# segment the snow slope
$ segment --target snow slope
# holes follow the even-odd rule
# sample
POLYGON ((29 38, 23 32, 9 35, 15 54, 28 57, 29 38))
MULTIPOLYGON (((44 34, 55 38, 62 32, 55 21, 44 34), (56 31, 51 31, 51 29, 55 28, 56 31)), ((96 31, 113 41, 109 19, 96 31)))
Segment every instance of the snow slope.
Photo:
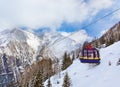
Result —
MULTIPOLYGON (((116 64, 118 60, 120 57, 120 41, 119 41, 108 47, 100 49, 101 61, 100 65, 96 66, 93 66, 89 64, 85 64, 79 63, 81 62, 77 59, 75 60, 71 66, 64 71, 60 73, 61 77, 60 75, 61 78, 60 79, 57 75, 52 77, 51 76, 52 87, 62 87, 63 82, 63 78, 66 72, 68 72, 69 76, 71 79, 71 85, 72 83, 71 87, 120 87, 119 85, 120 85, 119 83, 120 79, 120 66, 116 66, 116 64), (111 62, 111 66, 109 66, 109 61, 111 62), (59 82, 59 84, 56 83, 59 82)), ((45 85, 46 87, 47 82, 46 80, 45 85)))

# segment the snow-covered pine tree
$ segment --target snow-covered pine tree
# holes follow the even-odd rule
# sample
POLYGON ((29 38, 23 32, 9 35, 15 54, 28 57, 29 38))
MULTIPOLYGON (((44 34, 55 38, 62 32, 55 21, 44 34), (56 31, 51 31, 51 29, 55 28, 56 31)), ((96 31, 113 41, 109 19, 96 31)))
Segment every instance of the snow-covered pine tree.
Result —
POLYGON ((56 62, 55 61, 53 68, 54 66, 54 75, 55 73, 57 78, 57 75, 60 79, 61 66, 59 63, 59 62, 58 58, 56 62))
POLYGON ((66 52, 65 52, 63 57, 62 66, 62 70, 65 70, 68 66, 72 64, 72 61, 69 54, 68 56, 66 52))
POLYGON ((73 53, 72 57, 72 61, 75 60, 75 54, 73 53))
POLYGON ((117 66, 120 65, 120 57, 117 63, 117 66))
POLYGON ((67 57, 66 67, 69 67, 73 62, 69 54, 67 57))
POLYGON ((64 81, 62 87, 70 87, 71 86, 71 82, 68 74, 67 72, 64 77, 64 81))
POLYGON ((47 87, 52 87, 52 85, 50 79, 49 77, 47 87))
POLYGON ((35 80, 34 87, 44 87, 43 80, 42 72, 39 70, 37 73, 35 80))
POLYGON ((67 60, 67 53, 65 52, 63 57, 62 66, 62 70, 65 70, 66 68, 66 64, 65 64, 67 60))
POLYGON ((110 60, 108 65, 111 66, 111 62, 110 60))

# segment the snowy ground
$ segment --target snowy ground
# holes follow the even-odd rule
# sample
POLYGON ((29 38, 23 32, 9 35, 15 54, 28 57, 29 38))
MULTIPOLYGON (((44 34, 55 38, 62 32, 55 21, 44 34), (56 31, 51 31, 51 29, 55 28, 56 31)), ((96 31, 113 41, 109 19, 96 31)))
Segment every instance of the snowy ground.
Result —
MULTIPOLYGON (((118 66, 116 66, 116 64, 118 60, 120 57, 120 41, 118 42, 117 42, 110 46, 106 48, 102 48, 100 51, 101 58, 101 62, 100 65, 92 67, 92 65, 87 64, 83 64, 77 59, 75 60, 71 66, 64 71, 60 73, 60 78, 57 76, 55 76, 51 77, 51 79, 52 87, 62 87, 63 82, 63 78, 65 74, 65 72, 68 72, 69 76, 71 79, 71 83, 72 83, 71 87, 120 87, 120 83, 119 85, 120 79, 120 65, 118 66), (109 61, 111 62, 111 66, 109 66, 109 61), (56 83, 59 82, 59 84, 56 83)), ((45 83, 46 86, 47 82, 47 80, 45 83)))

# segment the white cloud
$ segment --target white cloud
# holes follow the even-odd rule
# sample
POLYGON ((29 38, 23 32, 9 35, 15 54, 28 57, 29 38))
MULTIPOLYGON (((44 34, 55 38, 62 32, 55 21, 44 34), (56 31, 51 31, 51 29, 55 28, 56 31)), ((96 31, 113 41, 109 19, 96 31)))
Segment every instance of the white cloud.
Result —
POLYGON ((11 22, 4 20, 0 19, 0 31, 2 31, 6 29, 10 29, 8 30, 15 28, 16 26, 12 24, 11 23, 11 22))
POLYGON ((114 4, 115 0, 90 0, 88 8, 89 7, 91 9, 89 9, 91 12, 90 16, 91 15, 95 16, 99 11, 110 7, 114 4))
MULTIPOLYGON (((52 29, 52 30, 56 30, 63 22, 72 23, 80 23, 87 19, 88 18, 96 15, 99 11, 103 9, 108 8, 114 3, 114 0, 90 0, 86 3, 87 2, 82 2, 85 0, 0 0, 0 27, 3 26, 2 21, 6 21, 6 25, 4 25, 4 27, 8 27, 7 25, 13 24, 17 26, 21 26, 19 25, 26 26, 32 28, 44 27, 48 27, 52 29)), ((3 29, 2 27, 1 29, 3 29)))
POLYGON ((120 21, 120 0, 115 0, 114 7, 111 8, 111 11, 117 10, 112 14, 111 19, 116 21, 120 21))

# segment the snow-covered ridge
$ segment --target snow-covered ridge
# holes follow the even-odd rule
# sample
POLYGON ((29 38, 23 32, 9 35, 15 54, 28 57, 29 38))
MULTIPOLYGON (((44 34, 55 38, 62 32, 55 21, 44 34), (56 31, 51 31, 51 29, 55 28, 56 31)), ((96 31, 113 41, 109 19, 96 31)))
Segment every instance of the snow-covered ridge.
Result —
POLYGON ((114 42, 120 41, 120 22, 118 22, 118 23, 114 25, 114 26, 109 29, 104 33, 103 34, 100 38, 97 39, 97 37, 92 43, 92 45, 95 47, 103 47, 103 45, 106 46, 112 45, 114 42))
POLYGON ((79 30, 80 31, 72 32, 73 33, 61 32, 61 35, 62 35, 66 37, 66 36, 69 36, 70 39, 74 40, 77 45, 77 43, 84 43, 87 40, 91 41, 92 40, 92 37, 88 36, 87 32, 85 30, 79 30), (70 36, 69 35, 70 35, 70 36))
POLYGON ((3 44, 3 46, 7 45, 9 41, 14 41, 23 42, 27 42, 29 45, 30 46, 35 50, 37 50, 38 46, 40 45, 40 41, 38 37, 31 33, 20 29, 15 29, 11 30, 6 30, 0 33, 1 34, 0 37, 0 45, 2 46, 3 44))
MULTIPOLYGON (((57 58, 61 58, 63 56, 64 52, 70 52, 80 47, 83 42, 87 39, 87 33, 84 31, 80 31, 76 33, 72 36, 67 38, 59 32, 45 32, 41 34, 40 32, 39 36, 36 34, 32 32, 26 31, 28 30, 24 30, 17 28, 11 30, 7 30, 0 32, 0 47, 4 47, 5 49, 6 54, 11 55, 15 54, 19 55, 18 49, 22 49, 25 48, 25 44, 28 46, 26 47, 32 49, 32 54, 40 55, 41 48, 44 46, 47 48, 45 49, 44 50, 43 55, 46 55, 50 57, 51 58, 55 57, 57 58), (75 40, 78 39, 78 41, 75 40)), ((2 53, 1 49, 0 52, 1 53, 2 53)))
POLYGON ((21 60, 22 61, 26 61, 28 62, 29 60, 29 64, 31 61, 32 63, 35 58, 35 55, 38 49, 39 46, 40 48, 41 44, 42 46, 41 41, 37 36, 30 32, 23 30, 22 30, 18 28, 14 28, 16 29, 7 30, 0 32, 0 54, 2 54, 4 50, 4 53, 6 53, 6 55, 10 56, 14 56, 12 57, 17 58, 21 60))
MULTIPOLYGON (((81 37, 77 36, 70 36, 73 38, 67 37, 66 39, 66 35, 65 37, 61 32, 45 32, 42 37, 42 38, 44 42, 45 44, 46 42, 46 46, 47 50, 48 50, 50 51, 45 53, 48 53, 49 57, 51 55, 57 56, 55 57, 60 58, 63 56, 64 52, 70 52, 80 47, 80 45, 84 42, 82 41, 80 41, 78 42, 73 39, 78 38, 82 38, 82 35, 81 37)), ((83 37, 84 40, 85 40, 87 39, 83 37)), ((78 33, 80 33, 79 31, 78 33)), ((85 36, 87 36, 86 34, 85 36)))
MULTIPOLYGON (((64 71, 60 73, 61 77, 60 79, 58 76, 55 76, 51 77, 51 79, 52 87, 62 87, 63 82, 63 78, 65 74, 65 72, 68 72, 69 76, 71 79, 71 85, 72 83, 71 87, 119 87, 120 75, 120 65, 118 66, 116 65, 120 57, 120 41, 115 43, 114 44, 109 46, 105 48, 100 49, 101 61, 100 65, 96 66, 93 67, 92 65, 88 64, 84 64, 79 61, 79 59, 76 59, 70 67, 69 67, 64 71), (111 62, 111 66, 110 67, 109 62, 111 62), (59 82, 59 84, 56 83, 59 82)), ((45 83, 45 87, 46 87, 47 81, 45 83)))

